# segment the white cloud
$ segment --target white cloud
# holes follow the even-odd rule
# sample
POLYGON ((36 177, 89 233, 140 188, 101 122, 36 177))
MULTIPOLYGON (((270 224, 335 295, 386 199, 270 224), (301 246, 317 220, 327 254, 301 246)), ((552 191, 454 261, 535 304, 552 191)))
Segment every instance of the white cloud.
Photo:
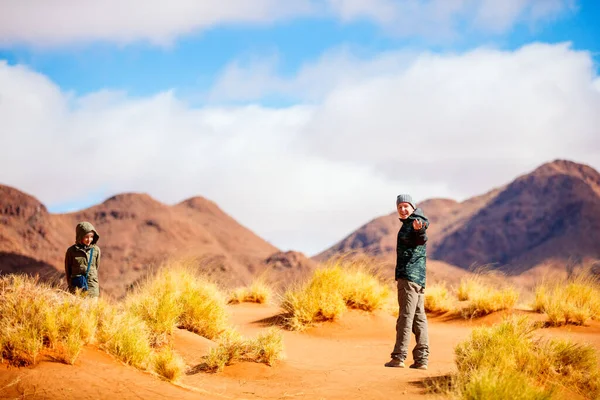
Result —
POLYGON ((39 0, 23 1, 1 0, 0 5, 0 43, 22 42, 37 45, 51 45, 87 42, 96 40, 126 43, 138 40, 145 40, 162 45, 170 43, 179 36, 209 28, 216 25, 236 23, 247 24, 263 24, 295 16, 299 16, 314 12, 311 0, 288 0, 284 2, 277 0, 172 0, 167 3, 161 0, 39 0))
POLYGON ((475 23, 481 28, 486 28, 491 31, 499 32, 503 32, 510 28, 515 22, 521 20, 528 23, 534 23, 540 20, 551 19, 555 18, 563 12, 567 10, 573 10, 575 7, 575 0, 505 0, 501 1, 493 0, 483 0, 476 13, 475 23))
MULTIPOLYGON (((309 103, 278 109, 254 105, 230 107, 191 107, 170 91, 143 98, 130 98, 126 93, 100 92, 81 98, 64 92, 45 77, 27 68, 0 63, 0 119, 3 123, 0 140, 4 151, 0 163, 0 181, 34 194, 48 205, 85 198, 102 188, 106 196, 125 191, 144 191, 169 204, 197 194, 211 198, 238 220, 282 249, 293 248, 312 253, 323 249, 367 221, 392 210, 396 192, 411 192, 417 201, 432 197, 466 198, 505 183, 546 161, 561 157, 586 163, 600 170, 600 112, 600 93, 590 54, 562 45, 534 44, 513 52, 485 49, 452 55, 388 53, 362 62, 348 53, 334 52, 290 79, 265 77, 247 98, 303 87, 297 96, 311 99, 309 103), (339 65, 343 65, 343 78, 330 82, 339 65)), ((228 86, 226 73, 218 85, 228 86)), ((254 75, 240 67, 240 74, 254 75)))
POLYGON ((347 22, 358 20, 371 20, 393 34, 412 36, 416 35, 434 39, 451 38, 473 29, 489 33, 503 33, 519 23, 534 23, 551 19, 574 8, 575 0, 334 0, 229 0, 225 2, 216 0, 172 0, 167 3, 160 0, 40 0, 22 1, 0 0, 0 45, 24 44, 38 46, 52 46, 95 41, 104 41, 125 44, 141 40, 161 45, 169 44, 179 37, 224 24, 268 24, 286 19, 309 16, 316 17, 328 16, 347 22))
POLYGON ((515 25, 521 23, 531 24, 555 18, 565 12, 575 9, 575 0, 433 0, 424 1, 404 0, 374 0, 370 1, 354 0, 327 0, 334 13, 344 20, 369 19, 377 22, 391 32, 402 35, 416 35, 431 38, 448 38, 473 29, 487 33, 502 33, 507 31, 515 25))

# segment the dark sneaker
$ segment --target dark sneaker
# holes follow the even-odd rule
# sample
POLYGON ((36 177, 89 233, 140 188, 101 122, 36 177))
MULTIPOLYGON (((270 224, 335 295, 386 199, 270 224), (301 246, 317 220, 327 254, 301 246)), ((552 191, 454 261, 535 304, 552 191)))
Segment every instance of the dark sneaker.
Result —
POLYGON ((400 359, 392 358, 390 361, 384 364, 386 368, 387 367, 404 368, 405 366, 404 362, 401 360, 400 359))
POLYGON ((409 368, 415 369, 426 370, 428 369, 428 365, 427 364, 415 363, 409 366, 409 368))

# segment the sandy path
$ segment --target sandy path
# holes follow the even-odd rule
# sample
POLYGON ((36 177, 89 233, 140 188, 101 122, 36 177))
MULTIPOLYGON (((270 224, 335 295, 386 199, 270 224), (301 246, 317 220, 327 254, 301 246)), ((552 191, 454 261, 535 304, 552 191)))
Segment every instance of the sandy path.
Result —
MULTIPOLYGON (((395 336, 395 319, 387 315, 369 315, 362 312, 350 311, 338 322, 314 328, 304 333, 284 332, 286 359, 273 367, 250 363, 241 363, 227 367, 223 373, 214 375, 199 374, 186 377, 183 382, 191 386, 200 386, 209 391, 229 398, 244 399, 262 398, 269 399, 295 398, 300 399, 381 399, 400 396, 407 398, 422 398, 424 391, 420 382, 427 377, 445 375, 453 370, 453 347, 467 337, 471 329, 468 324, 442 323, 432 319, 430 323, 430 344, 432 354, 428 371, 382 367, 388 360, 395 336)), ((244 335, 255 336, 266 324, 256 323, 279 313, 277 308, 246 304, 232 307, 232 322, 244 335)))

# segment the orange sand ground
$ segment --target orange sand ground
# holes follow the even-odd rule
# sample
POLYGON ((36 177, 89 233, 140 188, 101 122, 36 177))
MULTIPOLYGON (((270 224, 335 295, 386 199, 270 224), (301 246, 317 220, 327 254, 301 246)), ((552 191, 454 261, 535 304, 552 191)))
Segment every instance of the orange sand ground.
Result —
MULTIPOLYGON (((302 333, 284 331, 285 359, 272 367, 254 363, 239 363, 226 367, 223 372, 215 374, 198 373, 185 376, 178 385, 167 383, 150 374, 122 364, 110 356, 91 347, 84 349, 74 367, 45 360, 34 368, 9 368, 0 364, 0 398, 19 399, 271 399, 380 399, 401 398, 405 399, 436 398, 425 394, 422 383, 424 379, 448 374, 454 370, 453 353, 455 345, 467 338, 473 327, 492 324, 501 320, 501 313, 475 321, 446 321, 441 318, 430 318, 429 329, 431 353, 430 369, 426 371, 383 367, 393 346, 395 318, 386 314, 371 315, 351 310, 339 322, 325 324, 302 333)), ((269 318, 278 314, 278 308, 251 304, 231 306, 233 324, 246 336, 254 336, 269 326, 269 318)), ((178 331, 175 336, 175 348, 192 367, 201 363, 201 358, 213 344, 209 341, 186 331, 178 331)), ((577 341, 592 343, 600 352, 600 323, 594 321, 591 326, 543 329, 541 335, 569 337, 577 341)))

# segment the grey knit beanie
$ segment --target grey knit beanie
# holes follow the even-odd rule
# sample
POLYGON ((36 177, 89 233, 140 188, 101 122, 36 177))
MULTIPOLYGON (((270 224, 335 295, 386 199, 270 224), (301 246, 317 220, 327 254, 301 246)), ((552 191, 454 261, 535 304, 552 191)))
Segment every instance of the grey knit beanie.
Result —
POLYGON ((405 202, 410 204, 413 208, 413 209, 417 209, 416 208, 411 196, 408 194, 401 194, 397 196, 396 204, 397 206, 401 203, 405 202))

